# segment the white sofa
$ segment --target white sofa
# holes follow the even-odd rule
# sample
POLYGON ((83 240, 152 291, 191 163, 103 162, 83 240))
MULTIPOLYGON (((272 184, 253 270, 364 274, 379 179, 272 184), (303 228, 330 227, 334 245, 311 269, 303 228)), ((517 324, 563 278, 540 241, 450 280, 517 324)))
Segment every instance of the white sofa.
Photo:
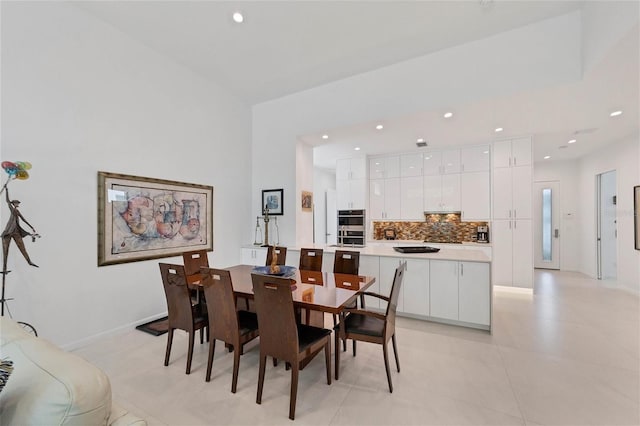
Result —
POLYGON ((105 373, 77 355, 64 351, 47 341, 27 333, 14 321, 6 317, 0 317, 0 358, 13 360, 13 371, 0 395, 0 424, 7 425, 111 425, 115 426, 134 425, 140 426, 147 425, 145 421, 112 404, 111 387, 109 380, 105 373))

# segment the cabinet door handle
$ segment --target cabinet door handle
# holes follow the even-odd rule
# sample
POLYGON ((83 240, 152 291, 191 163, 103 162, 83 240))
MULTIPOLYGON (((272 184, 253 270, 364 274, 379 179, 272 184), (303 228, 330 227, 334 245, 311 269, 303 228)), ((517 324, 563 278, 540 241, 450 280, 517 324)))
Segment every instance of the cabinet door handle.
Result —
POLYGON ((508 211, 508 216, 510 220, 512 216, 512 212, 510 208, 508 211))
POLYGON ((514 157, 513 162, 514 166, 518 165, 517 164, 517 157, 514 157))
POLYGON ((464 266, 461 262, 460 264, 460 272, 461 276, 464 275, 464 266))
POLYGON ((461 172, 464 172, 464 164, 461 164, 461 172))
POLYGON ((517 221, 514 220, 513 223, 514 229, 518 228, 517 227, 517 221))
POLYGON ((517 217, 517 211, 515 208, 513 211, 513 216, 515 220, 517 217))
POLYGON ((512 227, 512 221, 509 221, 509 228, 511 231, 512 227))

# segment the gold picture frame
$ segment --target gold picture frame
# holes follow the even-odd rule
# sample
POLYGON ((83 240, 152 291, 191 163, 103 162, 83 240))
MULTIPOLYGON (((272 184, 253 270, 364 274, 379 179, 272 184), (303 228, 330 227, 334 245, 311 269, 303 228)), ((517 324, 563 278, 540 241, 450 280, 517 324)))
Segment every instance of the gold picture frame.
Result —
POLYGON ((308 191, 302 191, 301 198, 301 205, 302 211, 306 211, 311 212, 313 207, 313 193, 308 191))
POLYGON ((211 186, 98 171, 98 266, 102 266, 176 256, 188 251, 202 250, 213 251, 213 187, 211 186))

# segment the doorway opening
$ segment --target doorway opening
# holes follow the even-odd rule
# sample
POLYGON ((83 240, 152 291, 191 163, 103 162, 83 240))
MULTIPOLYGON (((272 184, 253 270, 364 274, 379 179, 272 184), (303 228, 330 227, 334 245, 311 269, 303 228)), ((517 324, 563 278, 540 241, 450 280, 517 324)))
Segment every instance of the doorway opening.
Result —
POLYGON ((617 205, 616 182, 616 170, 596 175, 596 207, 597 218, 596 223, 597 227, 596 231, 597 265, 597 278, 602 280, 613 279, 617 279, 617 205))

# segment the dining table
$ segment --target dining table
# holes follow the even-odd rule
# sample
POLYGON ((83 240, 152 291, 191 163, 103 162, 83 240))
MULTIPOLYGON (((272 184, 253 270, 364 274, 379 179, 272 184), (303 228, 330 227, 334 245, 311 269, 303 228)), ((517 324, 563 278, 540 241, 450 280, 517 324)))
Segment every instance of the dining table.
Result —
MULTIPOLYGON (((292 280, 292 294, 294 307, 298 312, 300 321, 302 320, 301 311, 306 310, 306 324, 324 327, 324 320, 322 315, 317 324, 310 322, 310 312, 337 314, 341 319, 340 323, 342 327, 345 308, 353 303, 359 296, 373 285, 376 280, 374 276, 368 276, 318 271, 301 270, 296 268, 292 275, 285 277, 292 280)), ((224 268, 230 272, 233 289, 236 298, 254 299, 252 276, 257 266, 243 264, 224 268)), ((194 288, 201 287, 201 282, 197 281, 188 285, 194 288)), ((338 379, 337 364, 335 378, 338 379)))

